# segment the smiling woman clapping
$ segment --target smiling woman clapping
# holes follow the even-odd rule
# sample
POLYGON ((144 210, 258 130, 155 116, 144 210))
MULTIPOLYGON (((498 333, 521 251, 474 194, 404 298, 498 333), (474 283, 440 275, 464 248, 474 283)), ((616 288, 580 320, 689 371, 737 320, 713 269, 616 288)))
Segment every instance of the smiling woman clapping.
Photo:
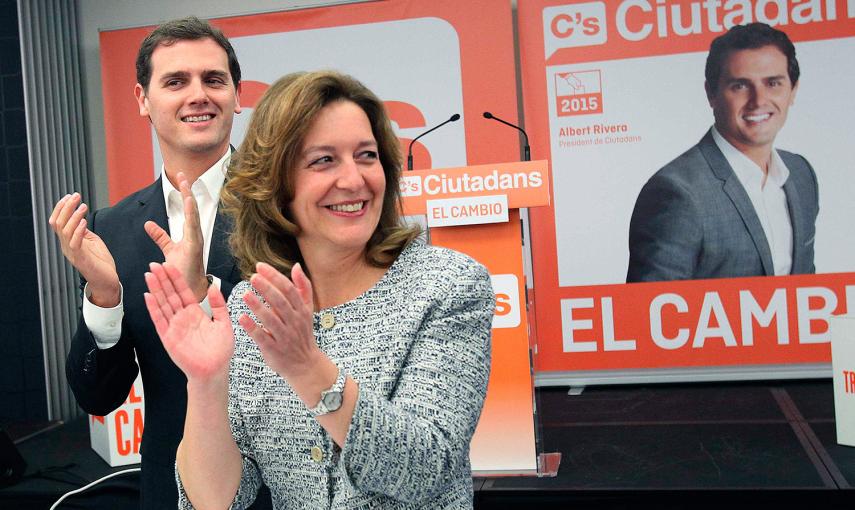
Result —
POLYGON ((289 75, 274 83, 257 105, 245 141, 233 159, 223 199, 236 224, 230 245, 247 280, 234 288, 227 307, 215 289, 209 289, 213 320, 203 312, 176 270, 153 264, 146 303, 167 351, 188 378, 188 406, 185 433, 176 459, 182 508, 244 508, 252 502, 263 477, 278 508, 472 508, 469 445, 483 404, 490 367, 490 327, 495 301, 486 269, 465 255, 424 244, 417 228, 402 225, 400 213, 400 149, 381 101, 358 81, 332 71, 289 75))

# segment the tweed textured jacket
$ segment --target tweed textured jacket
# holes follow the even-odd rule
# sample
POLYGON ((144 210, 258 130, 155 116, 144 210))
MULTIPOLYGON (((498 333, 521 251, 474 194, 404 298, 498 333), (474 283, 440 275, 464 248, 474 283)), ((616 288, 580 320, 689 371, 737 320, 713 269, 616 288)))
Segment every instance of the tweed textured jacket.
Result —
MULTIPOLYGON (((252 502, 262 480, 270 487, 274 508, 393 509, 448 509, 473 508, 469 445, 484 402, 490 369, 490 331, 495 302, 487 269, 463 254, 415 241, 408 246, 376 285, 352 301, 315 313, 314 332, 320 348, 359 384, 359 396, 343 450, 338 448, 285 381, 265 364, 256 345, 236 320, 242 313, 251 313, 240 297, 251 288, 246 281, 235 287, 228 304, 235 333, 235 352, 230 366, 229 413, 234 438, 243 456, 243 473, 232 509, 243 509, 252 502)), ((180 508, 192 508, 179 480, 180 508)))

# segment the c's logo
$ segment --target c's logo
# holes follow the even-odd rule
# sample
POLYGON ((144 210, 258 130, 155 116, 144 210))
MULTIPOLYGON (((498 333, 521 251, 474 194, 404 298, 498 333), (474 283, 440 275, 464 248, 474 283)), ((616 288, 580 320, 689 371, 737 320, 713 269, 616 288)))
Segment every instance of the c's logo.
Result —
POLYGON ((605 44, 607 38, 605 2, 597 1, 584 3, 552 7, 548 7, 543 10, 544 34, 544 43, 547 59, 558 49, 564 48, 605 44))
POLYGON ((402 197, 418 196, 422 195, 422 180, 420 175, 405 175, 407 174, 401 176, 400 185, 400 191, 402 197))

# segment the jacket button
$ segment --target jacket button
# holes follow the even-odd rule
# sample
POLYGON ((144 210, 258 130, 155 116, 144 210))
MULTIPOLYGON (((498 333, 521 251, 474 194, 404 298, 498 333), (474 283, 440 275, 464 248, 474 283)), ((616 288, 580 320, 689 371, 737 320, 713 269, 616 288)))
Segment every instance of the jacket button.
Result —
POLYGON ((313 446, 310 451, 311 458, 314 462, 319 463, 323 461, 324 454, 321 448, 317 446, 313 446))
POLYGON ((320 320, 321 327, 325 329, 331 329, 335 324, 335 318, 333 314, 329 312, 323 314, 320 320))

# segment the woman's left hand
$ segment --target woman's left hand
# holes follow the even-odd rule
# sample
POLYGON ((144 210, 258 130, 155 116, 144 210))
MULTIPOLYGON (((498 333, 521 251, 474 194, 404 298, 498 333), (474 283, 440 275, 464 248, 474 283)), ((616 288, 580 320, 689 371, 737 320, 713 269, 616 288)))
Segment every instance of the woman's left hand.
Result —
POLYGON ((314 369, 325 360, 325 354, 318 348, 313 331, 313 299, 311 283, 298 263, 291 270, 291 281, 267 263, 259 262, 256 267, 257 272, 249 279, 252 285, 266 301, 266 305, 253 292, 248 292, 242 297, 259 321, 259 325, 246 313, 239 318, 240 324, 257 344, 267 365, 287 380, 304 375, 314 369))

